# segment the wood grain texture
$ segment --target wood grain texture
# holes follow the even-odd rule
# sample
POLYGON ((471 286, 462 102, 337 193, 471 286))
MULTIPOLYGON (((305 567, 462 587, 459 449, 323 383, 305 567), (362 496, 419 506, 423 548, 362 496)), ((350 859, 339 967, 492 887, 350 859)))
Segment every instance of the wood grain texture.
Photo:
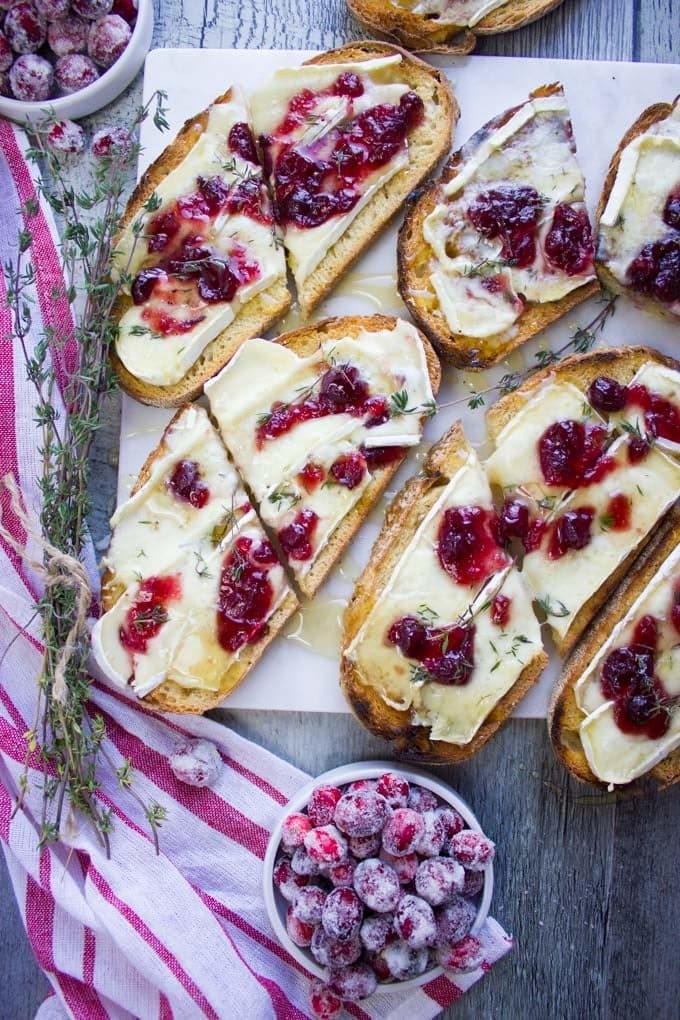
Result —
MULTIPOLYGON (((576 784, 553 759, 544 724, 535 720, 513 720, 469 763, 439 772, 467 798, 500 849, 493 913, 516 938, 516 950, 443 1017, 449 1020, 674 1020, 679 1015, 680 969, 677 965, 677 834, 680 827, 680 790, 671 791, 650 800, 604 797, 576 784)), ((477 52, 504 55, 624 60, 671 61, 680 59, 680 0, 566 0, 562 7, 538 23, 509 35, 480 40, 477 52)), ((213 0, 156 0, 155 46, 330 48, 363 35, 340 0, 252 0, 242 3, 213 0)), ((216 717, 312 774, 339 764, 388 754, 387 744, 363 731, 350 716, 218 711, 216 717)), ((34 963, 13 903, 5 909, 0 936, 0 988, 4 993, 1 1020, 28 1020, 45 994, 47 984, 34 963)), ((94 451, 92 532, 100 550, 106 542, 107 520, 114 502, 119 402, 108 403, 105 424, 94 451)), ((138 81, 123 98, 86 123, 94 129, 106 123, 125 122, 142 93, 138 81)), ((3 861, 0 865, 0 903, 12 899, 3 861)))

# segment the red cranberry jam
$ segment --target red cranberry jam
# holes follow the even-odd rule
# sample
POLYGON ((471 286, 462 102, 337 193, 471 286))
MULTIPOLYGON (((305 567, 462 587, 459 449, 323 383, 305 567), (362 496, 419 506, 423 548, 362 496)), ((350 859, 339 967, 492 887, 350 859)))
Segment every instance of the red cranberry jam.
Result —
POLYGON ((492 622, 497 626, 501 628, 505 628, 509 622, 511 607, 511 599, 503 594, 499 593, 493 599, 490 609, 490 614, 492 622))
POLYGON ((312 558, 313 552, 312 541, 319 518, 313 510, 306 508, 299 511, 293 521, 279 530, 278 537, 282 548, 289 558, 298 561, 306 561, 312 558))
POLYGON ((178 462, 167 482, 168 487, 177 498, 189 503, 197 509, 204 507, 210 496, 209 487, 202 481, 198 463, 192 460, 183 460, 178 462))
POLYGON ((613 459, 602 454, 608 431, 602 426, 585 424, 572 420, 563 420, 548 427, 539 440, 538 451, 541 468, 545 480, 549 485, 576 489, 602 480, 616 465, 613 459))
POLYGON ((228 141, 229 150, 245 161, 259 166, 259 160, 253 136, 249 127, 245 122, 240 122, 233 125, 229 132, 228 141))
POLYGON ((434 627, 428 626, 415 617, 407 616, 395 622, 390 628, 387 635, 388 643, 397 646, 404 656, 422 663, 424 668, 432 680, 446 686, 461 686, 467 684, 471 677, 474 667, 474 649, 475 625, 462 626, 434 627))
MULTIPOLYGON (((645 385, 634 383, 626 387, 607 377, 597 377, 591 384, 588 393, 592 405, 598 410, 609 412, 621 411, 627 408, 639 408, 643 412, 645 431, 651 439, 659 438, 680 444, 680 407, 660 395, 649 390, 645 385)), ((637 437, 633 436, 629 441, 630 459, 634 462, 646 455, 650 444, 644 436, 637 437)))
POLYGON ((501 511, 499 523, 499 539, 505 546, 513 539, 520 539, 526 553, 530 553, 539 547, 543 536, 549 525, 540 518, 532 518, 527 505, 518 499, 507 499, 504 503, 501 511))
POLYGON ((589 219, 584 209, 577 210, 571 206, 561 204, 555 207, 552 224, 544 242, 544 251, 551 264, 569 276, 583 274, 593 267, 594 247, 589 219))
POLYGON ((604 413, 616 412, 622 410, 626 404, 627 394, 627 389, 614 379, 606 376, 599 376, 591 382, 588 391, 588 400, 597 411, 604 413))
POLYGON ((543 201, 534 187, 502 185, 478 195, 468 208, 467 215, 476 229, 487 239, 500 239, 503 245, 501 256, 518 268, 526 268, 534 263, 536 255, 536 231, 543 201))
POLYGON ((669 195, 665 205, 662 218, 665 224, 679 231, 680 231, 680 188, 669 195))
POLYGON ((323 481, 326 475, 326 471, 322 466, 310 462, 305 465, 298 474, 297 478, 300 484, 307 492, 311 493, 315 491, 323 481))
POLYGON ((604 530, 608 530, 621 531, 629 529, 631 525, 631 502, 628 496, 622 493, 611 496, 604 514, 600 520, 601 525, 604 530))
POLYGON ((369 469, 372 468, 382 468, 393 464, 402 458, 406 453, 406 448, 399 446, 384 446, 368 447, 361 445, 360 451, 364 458, 369 469))
POLYGON ((649 243, 643 247, 639 254, 631 263, 627 271, 628 284, 635 289, 664 303, 671 304, 680 300, 680 234, 670 234, 658 241, 649 243))
POLYGON ((591 507, 581 507, 576 509, 567 511, 561 515, 557 519, 551 526, 551 535, 548 547, 548 554, 551 559, 559 559, 572 550, 580 550, 588 546, 592 539, 591 531, 596 511, 591 507))
POLYGON ((655 675, 655 659, 658 647, 658 624, 654 617, 647 615, 642 617, 636 626, 631 644, 612 650, 604 661, 601 672, 600 683, 603 695, 614 702, 614 718, 619 728, 625 733, 643 735, 651 739, 658 739, 665 735, 670 725, 670 714, 665 705, 668 696, 662 683, 655 675))
POLYGON ((217 634, 220 645, 227 651, 235 652, 246 643, 252 643, 261 637, 266 627, 266 620, 274 602, 274 591, 269 576, 270 569, 277 565, 278 561, 271 545, 267 540, 257 542, 246 536, 240 536, 223 561, 219 587, 217 607, 217 634))
POLYGON ((478 506, 451 507, 444 512, 437 538, 437 551, 440 563, 444 570, 460 585, 471 586, 479 584, 496 571, 507 565, 508 557, 498 543, 498 519, 494 512, 478 506))
POLYGON ((366 473, 366 460, 361 452, 357 450, 340 456, 331 466, 330 473, 335 482, 351 490, 360 485, 366 473))
POLYGON ((150 640, 157 635, 162 626, 168 619, 167 604, 181 598, 181 580, 179 574, 170 576, 157 576, 146 579, 140 583, 137 595, 126 615, 125 620, 119 631, 119 638, 122 646, 132 653, 145 654, 150 640))

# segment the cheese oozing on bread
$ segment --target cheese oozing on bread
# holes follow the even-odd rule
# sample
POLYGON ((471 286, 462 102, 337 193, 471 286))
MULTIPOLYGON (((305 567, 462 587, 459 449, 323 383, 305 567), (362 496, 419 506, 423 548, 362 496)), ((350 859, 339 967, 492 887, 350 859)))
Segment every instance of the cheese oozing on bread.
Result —
POLYGON ((428 19, 435 18, 438 24, 465 27, 474 27, 489 13, 508 4, 511 0, 390 0, 393 6, 404 9, 428 19))
POLYGON ((620 430, 624 430, 633 435, 647 436, 651 442, 674 456, 680 455, 680 373, 664 365, 648 362, 640 368, 626 388, 624 409, 610 415, 610 422, 620 430))

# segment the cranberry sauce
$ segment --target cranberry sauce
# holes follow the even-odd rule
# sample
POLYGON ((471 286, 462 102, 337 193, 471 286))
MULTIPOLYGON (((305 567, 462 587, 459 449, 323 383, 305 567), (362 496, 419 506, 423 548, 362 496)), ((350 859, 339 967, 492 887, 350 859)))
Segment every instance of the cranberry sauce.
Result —
POLYGON ((347 72, 340 75, 330 88, 320 92, 305 89, 290 100, 286 116, 273 133, 260 139, 266 154, 267 169, 273 168, 276 218, 279 223, 305 229, 317 227, 335 216, 346 214, 354 208, 362 194, 362 181, 391 161, 403 147, 410 131, 422 122, 425 105, 415 92, 404 93, 397 105, 381 104, 371 107, 352 117, 353 101, 364 93, 364 86, 358 74, 347 72), (313 127, 317 119, 315 112, 321 101, 331 96, 345 96, 349 102, 348 118, 343 123, 315 137, 295 142, 289 137, 306 124, 313 127))
POLYGON ((119 630, 119 641, 130 653, 145 654, 150 640, 155 637, 168 618, 167 608, 169 603, 181 598, 181 580, 179 575, 149 577, 140 583, 135 600, 127 612, 124 622, 119 630))
POLYGON ((368 468, 382 468, 393 464, 401 459, 407 453, 407 448, 400 446, 384 446, 368 447, 361 445, 360 451, 366 461, 368 468))
POLYGON ((266 627, 266 620, 274 602, 274 591, 269 576, 270 569, 279 562, 268 540, 256 542, 246 536, 240 536, 223 561, 217 601, 217 636, 220 644, 227 652, 235 652, 246 643, 252 643, 261 637, 266 627))
POLYGON ((559 559, 572 550, 580 550, 588 546, 592 539, 592 527, 595 516, 594 508, 586 506, 567 511, 559 516, 549 527, 551 532, 548 545, 548 556, 552 559, 559 559))
POLYGON ((309 493, 314 492, 324 480, 326 476, 326 472, 323 466, 308 462, 297 475, 297 479, 300 485, 309 493))
POLYGON ((494 598, 491 604, 490 611, 490 616, 493 623, 497 626, 504 629, 507 625, 510 619, 511 611, 511 599, 503 594, 499 593, 494 598))
POLYGON ((378 423, 376 419, 386 420, 389 415, 387 399, 382 396, 370 396, 368 384, 357 368, 348 364, 329 366, 314 386, 309 388, 306 396, 295 402, 283 403, 277 401, 257 427, 256 434, 256 444, 260 449, 266 440, 274 439, 286 433, 300 423, 337 414, 347 414, 359 418, 367 417, 366 428, 378 423), (318 396, 313 392, 318 387, 318 396))
POLYGON ((249 126, 244 122, 239 122, 234 124, 230 130, 228 137, 228 146, 230 151, 238 156, 245 161, 259 166, 259 160, 253 136, 249 126))
POLYGON ((601 426, 585 424, 571 419, 557 422, 547 428, 538 442, 538 455, 544 479, 549 485, 575 489, 600 481, 617 466, 613 459, 603 454, 603 449, 607 436, 607 429, 601 426))
POLYGON ((571 206, 559 204, 555 207, 552 224, 544 242, 544 252, 549 262, 558 269, 570 276, 584 274, 593 268, 594 246, 590 223, 585 209, 576 209, 571 206))
POLYGON ((467 684, 471 677, 474 667, 474 650, 475 628, 473 624, 465 626, 453 625, 446 627, 432 627, 425 624, 415 617, 409 616, 400 619, 391 626, 387 635, 388 643, 397 646, 404 656, 420 662, 433 681, 448 686, 461 686, 467 684))
POLYGON ((657 241, 646 244, 629 266, 627 272, 627 281, 632 288, 663 303, 672 304, 680 300, 680 233, 674 232, 657 241))
POLYGON ((179 499, 189 503, 197 509, 203 508, 210 498, 210 488, 202 481, 198 463, 192 460, 181 460, 176 465, 172 473, 167 480, 167 488, 179 499))
POLYGON ((511 561, 498 543, 498 518, 494 512, 477 506, 447 508, 442 518, 437 538, 437 552, 440 564, 457 584, 468 586, 478 585, 496 571, 506 566, 511 561))
POLYGON ((475 198, 468 209, 467 214, 474 227, 487 239, 500 239, 503 245, 501 256, 518 268, 526 268, 534 263, 536 255, 536 235, 539 218, 543 203, 540 195, 533 187, 501 185, 480 194, 475 198))
POLYGON ((361 452, 357 450, 342 455, 331 465, 330 474, 336 483, 351 490, 360 485, 367 471, 366 459, 361 452))
POLYGON ((666 733, 670 724, 670 715, 664 703, 667 698, 667 693, 655 673, 655 660, 659 643, 658 624, 654 616, 646 615, 641 618, 636 625, 630 645, 619 647, 610 652, 602 665, 600 683, 603 696, 614 701, 614 718, 618 726, 624 733, 641 735, 653 739, 658 739, 666 733))
POLYGON ((619 531, 628 530, 631 525, 631 502, 629 497, 623 493, 613 494, 608 503, 605 512, 600 519, 600 523, 603 530, 610 530, 619 531))
MULTIPOLYGON (((596 378, 591 384, 588 391, 589 400, 595 409, 605 412, 617 412, 629 408, 638 408, 643 412, 645 431, 652 440, 659 438, 680 444, 680 407, 666 398, 648 389, 645 385, 635 383, 624 387, 615 380, 605 376, 596 378)), ((650 445, 644 436, 637 437, 632 436, 630 446, 637 444, 640 459, 645 455, 650 445)), ((631 460, 636 456, 634 448, 631 460)))
POLYGON ((307 508, 299 511, 293 521, 278 531, 278 538, 283 550, 290 559, 301 561, 306 561, 312 558, 313 552, 313 538, 319 518, 313 510, 307 508))
POLYGON ((664 208, 662 216, 664 223, 676 230, 680 231, 680 188, 669 195, 664 208))

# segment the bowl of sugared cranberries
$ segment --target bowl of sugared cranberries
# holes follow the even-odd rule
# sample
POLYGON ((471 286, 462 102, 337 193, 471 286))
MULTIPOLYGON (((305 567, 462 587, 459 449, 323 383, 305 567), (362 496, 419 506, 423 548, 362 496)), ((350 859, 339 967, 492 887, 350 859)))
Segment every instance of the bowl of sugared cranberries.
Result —
POLYGON ((310 1001, 314 1017, 339 1017, 343 1001, 357 1002, 375 993, 407 990, 424 984, 443 973, 471 972, 482 966, 483 950, 477 936, 486 919, 492 898, 494 843, 486 837, 468 805, 449 787, 421 771, 379 761, 339 767, 304 786, 288 804, 270 839, 264 861, 263 893, 270 922, 281 944, 314 978, 310 1001))
POLYGON ((119 95, 137 74, 150 47, 153 29, 153 0, 0 0, 0 115, 22 123, 38 123, 52 117, 56 120, 71 120, 83 117, 105 106, 119 95))

